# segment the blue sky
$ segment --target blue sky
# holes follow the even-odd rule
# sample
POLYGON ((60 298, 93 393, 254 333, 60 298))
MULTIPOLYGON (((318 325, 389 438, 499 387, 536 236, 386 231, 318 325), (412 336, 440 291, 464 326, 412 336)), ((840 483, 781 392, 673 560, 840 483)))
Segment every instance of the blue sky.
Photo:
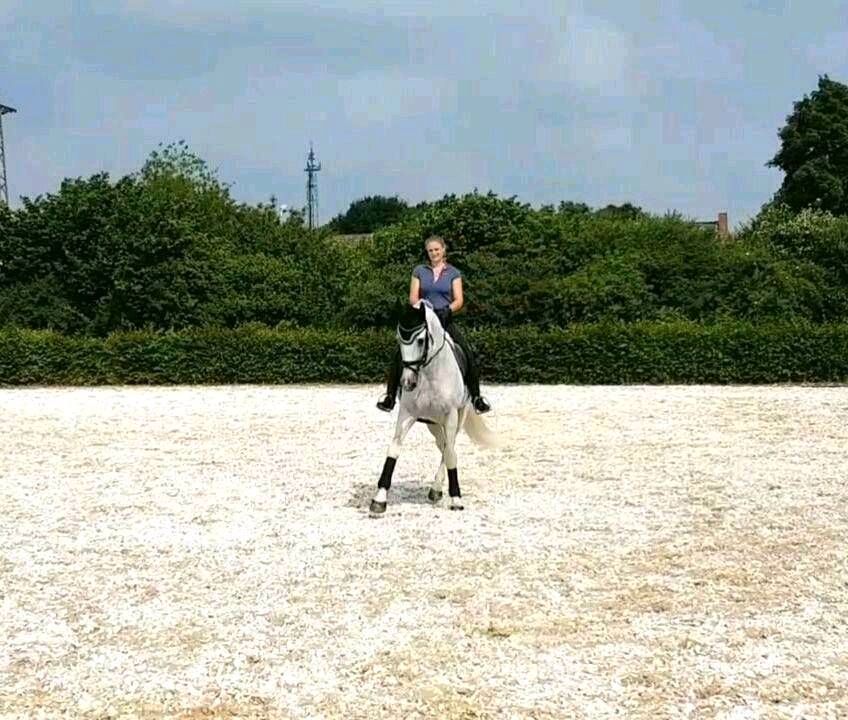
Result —
POLYGON ((324 167, 318 178, 322 222, 369 194, 398 195, 412 203, 479 188, 537 205, 570 200, 597 206, 628 201, 655 212, 674 210, 705 220, 726 209, 734 226, 754 214, 780 184, 781 173, 764 165, 778 149, 777 132, 797 99, 814 90, 820 73, 848 83, 848 5, 842 0, 557 0, 502 1, 436 0, 430 2, 219 0, 0 0, 0 101, 20 111, 4 118, 10 199, 56 191, 60 180, 106 170, 115 177, 135 171, 158 144, 181 140, 216 169, 237 199, 255 203, 273 196, 295 208, 305 205, 305 157, 311 140, 324 167))

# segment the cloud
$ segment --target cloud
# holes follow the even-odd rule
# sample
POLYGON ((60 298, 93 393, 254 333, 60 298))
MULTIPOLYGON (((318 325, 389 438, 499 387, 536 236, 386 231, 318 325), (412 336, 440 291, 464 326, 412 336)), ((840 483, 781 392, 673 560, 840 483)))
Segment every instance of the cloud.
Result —
POLYGON ((120 73, 138 69, 145 75, 154 69, 162 75, 189 75, 232 54, 252 50, 264 52, 263 65, 274 64, 312 74, 332 73, 339 77, 352 76, 365 71, 408 66, 412 60, 410 45, 416 38, 408 22, 393 21, 380 14, 331 14, 324 8, 253 2, 247 6, 224 4, 211 0, 208 5, 190 2, 177 4, 173 16, 157 3, 140 3, 138 13, 122 14, 112 8, 80 23, 76 33, 81 39, 75 52, 89 57, 94 64, 108 59, 108 71, 120 73), (133 23, 133 34, 126 35, 127 22, 133 23), (138 68, 140 58, 149 63, 147 68, 138 68), (149 54, 154 46, 159 52, 149 54))
POLYGON ((624 32, 611 23, 596 17, 572 13, 562 19, 560 32, 555 35, 550 67, 542 76, 547 80, 563 79, 579 89, 608 96, 628 95, 639 92, 639 76, 634 63, 634 41, 624 32))
POLYGON ((399 118, 433 115, 456 111, 457 91, 456 85, 452 80, 414 77, 397 72, 362 74, 340 81, 338 91, 344 108, 345 118, 354 125, 365 127, 375 124, 383 126, 399 118))
POLYGON ((0 28, 11 24, 15 19, 19 10, 23 4, 23 0, 0 0, 0 28))
POLYGON ((321 0, 320 4, 303 0, 241 0, 237 5, 228 0, 158 0, 154 3, 147 0, 118 0, 114 6, 122 12, 168 24, 190 27, 205 25, 226 25, 260 19, 303 14, 330 18, 362 16, 372 17, 373 21, 460 19, 472 18, 478 21, 486 17, 529 18, 549 14, 556 5, 569 4, 568 0, 529 0, 519 7, 513 0, 488 0, 484 3, 477 0, 428 0, 427 5, 411 3, 406 0, 384 0, 376 3, 372 0, 321 0))
MULTIPOLYGON (((285 8, 281 3, 276 3, 265 0, 242 0, 237 4, 215 0, 158 0, 154 3, 147 0, 120 0, 112 6, 112 11, 137 18, 162 24, 195 29, 199 27, 220 26, 232 28, 234 23, 238 24, 269 15, 282 14, 285 8)), ((288 8, 298 7, 289 3, 288 8)))
POLYGON ((839 71, 848 72, 848 31, 836 31, 827 34, 817 42, 807 47, 807 57, 820 74, 827 74, 839 71))
MULTIPOLYGON (((597 205, 630 200, 651 209, 673 208, 703 216, 726 204, 734 219, 759 207, 775 188, 776 174, 762 166, 776 149, 776 130, 796 99, 815 88, 816 72, 848 72, 848 41, 838 22, 845 19, 842 0, 826 0, 773 15, 725 0, 704 5, 668 0, 623 4, 615 0, 532 0, 519 6, 512 0, 440 0, 418 5, 399 0, 285 0, 158 0, 116 0, 106 3, 0 1, 0 23, 13 40, 0 47, 0 66, 6 71, 0 99, 20 109, 8 125, 7 152, 13 194, 54 191, 60 179, 106 169, 116 176, 136 169, 157 143, 183 139, 234 185, 234 196, 252 202, 275 194, 290 205, 303 204, 305 155, 312 140, 324 168, 319 177, 323 218, 367 194, 398 194, 413 202, 447 193, 490 189, 534 203, 574 199, 597 205)), ((758 2, 766 10, 780 3, 758 2)))
POLYGON ((662 39, 647 40, 639 52, 639 62, 649 76, 656 78, 699 81, 722 81, 744 73, 743 61, 735 48, 722 42, 722 37, 696 21, 671 17, 664 27, 662 39))

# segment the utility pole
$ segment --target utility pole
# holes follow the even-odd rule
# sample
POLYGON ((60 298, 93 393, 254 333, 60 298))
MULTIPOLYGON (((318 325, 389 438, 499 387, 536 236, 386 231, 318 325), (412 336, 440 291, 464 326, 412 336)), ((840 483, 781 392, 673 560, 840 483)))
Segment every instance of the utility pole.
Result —
POLYGON ((318 196, 316 175, 321 169, 321 163, 316 161, 312 145, 310 142, 310 150, 308 156, 307 165, 304 171, 308 173, 307 190, 307 205, 308 227, 311 231, 316 228, 318 224, 318 196))
POLYGON ((0 104, 0 202, 4 202, 8 206, 9 202, 8 195, 4 141, 2 122, 3 115, 17 112, 15 108, 0 104))

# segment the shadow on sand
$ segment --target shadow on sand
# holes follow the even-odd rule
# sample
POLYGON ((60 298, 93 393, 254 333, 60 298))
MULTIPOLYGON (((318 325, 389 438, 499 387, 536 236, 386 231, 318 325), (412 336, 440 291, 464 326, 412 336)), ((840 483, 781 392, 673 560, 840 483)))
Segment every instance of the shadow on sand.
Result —
MULTIPOLYGON (((392 483, 388 501, 390 505, 395 504, 432 505, 427 497, 430 485, 416 482, 399 483, 392 483)), ((369 504, 377 490, 376 482, 371 483, 359 483, 354 486, 350 497, 346 503, 347 507, 357 508, 367 512, 369 504)))

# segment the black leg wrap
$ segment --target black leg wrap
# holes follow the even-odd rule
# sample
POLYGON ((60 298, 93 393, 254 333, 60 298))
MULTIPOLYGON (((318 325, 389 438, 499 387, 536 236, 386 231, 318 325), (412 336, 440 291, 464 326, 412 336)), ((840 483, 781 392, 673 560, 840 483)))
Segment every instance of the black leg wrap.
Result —
POLYGON ((402 364, 401 356, 399 348, 398 348, 392 360, 387 381, 386 393, 393 399, 395 399, 397 395, 402 371, 401 363, 402 364))
POLYGON ((387 490, 391 488, 391 482, 397 458, 387 457, 384 464, 381 476, 378 482, 378 488, 383 488, 387 490))
POLYGON ((449 496, 452 497, 461 497, 461 496, 458 478, 458 472, 457 467, 453 469, 448 469, 448 474, 449 496))

